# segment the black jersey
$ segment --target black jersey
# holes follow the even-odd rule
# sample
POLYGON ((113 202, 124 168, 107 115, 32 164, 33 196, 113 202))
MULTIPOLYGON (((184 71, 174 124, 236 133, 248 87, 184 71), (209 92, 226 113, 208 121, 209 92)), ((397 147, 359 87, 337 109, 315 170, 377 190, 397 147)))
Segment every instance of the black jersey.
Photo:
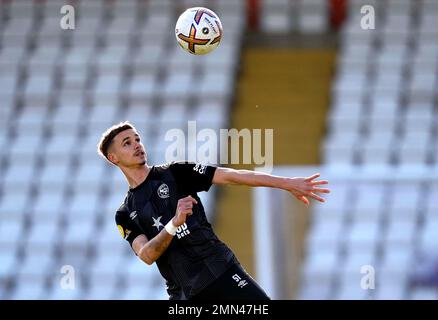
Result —
POLYGON ((178 200, 189 195, 196 199, 199 204, 193 205, 193 214, 187 217, 186 222, 178 228, 176 233, 169 246, 156 262, 162 276, 166 279, 167 289, 171 299, 177 299, 183 297, 191 298, 225 272, 237 260, 233 253, 223 242, 218 239, 206 217, 205 212, 197 192, 209 190, 216 168, 211 166, 183 162, 152 167, 145 181, 135 188, 129 189, 123 204, 116 213, 116 222, 122 236, 132 245, 133 240, 140 234, 145 234, 149 240, 156 236, 175 215, 178 200))

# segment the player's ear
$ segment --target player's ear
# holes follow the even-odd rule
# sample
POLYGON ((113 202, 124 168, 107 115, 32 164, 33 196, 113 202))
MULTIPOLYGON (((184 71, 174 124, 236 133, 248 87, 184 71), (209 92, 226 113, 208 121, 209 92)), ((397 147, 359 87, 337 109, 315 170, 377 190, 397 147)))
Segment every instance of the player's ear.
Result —
POLYGON ((112 152, 109 152, 108 155, 108 160, 115 165, 117 165, 118 161, 119 162, 118 158, 116 154, 112 152))

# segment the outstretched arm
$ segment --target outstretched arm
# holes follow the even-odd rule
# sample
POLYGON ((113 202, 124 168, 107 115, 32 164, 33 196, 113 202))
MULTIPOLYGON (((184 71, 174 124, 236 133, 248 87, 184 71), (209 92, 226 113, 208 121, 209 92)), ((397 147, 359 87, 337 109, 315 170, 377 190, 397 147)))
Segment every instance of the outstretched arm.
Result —
POLYGON ((245 185, 255 187, 259 186, 276 188, 285 190, 291 193, 299 200, 308 205, 309 201, 307 197, 309 197, 321 202, 325 202, 326 201, 317 194, 330 193, 330 190, 325 188, 320 188, 317 186, 328 184, 327 180, 313 181, 321 175, 319 174, 315 174, 309 177, 299 177, 291 178, 271 175, 265 173, 247 170, 237 170, 229 168, 218 167, 215 172, 213 179, 213 184, 232 184, 245 185))

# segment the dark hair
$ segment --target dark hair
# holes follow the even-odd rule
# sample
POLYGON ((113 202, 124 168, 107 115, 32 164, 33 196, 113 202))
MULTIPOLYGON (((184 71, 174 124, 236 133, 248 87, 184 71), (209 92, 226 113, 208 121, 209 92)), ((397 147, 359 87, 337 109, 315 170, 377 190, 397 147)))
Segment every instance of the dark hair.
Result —
POLYGON ((104 157, 108 160, 108 150, 111 145, 114 138, 117 134, 126 130, 131 129, 135 130, 135 128, 132 124, 127 121, 123 122, 121 122, 112 126, 105 131, 102 135, 98 145, 98 153, 104 157))

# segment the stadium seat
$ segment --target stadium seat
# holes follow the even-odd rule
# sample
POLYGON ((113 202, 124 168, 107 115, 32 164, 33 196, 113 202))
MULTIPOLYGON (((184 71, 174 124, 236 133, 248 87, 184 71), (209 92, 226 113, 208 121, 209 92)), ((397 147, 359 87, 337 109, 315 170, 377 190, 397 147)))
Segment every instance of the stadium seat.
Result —
POLYGON ((18 278, 18 282, 19 284, 12 293, 10 298, 14 300, 34 300, 43 299, 45 295, 46 291, 44 279, 40 278, 30 279, 26 277, 18 278))
MULTIPOLYGON (((9 189, 10 188, 16 191, 17 189, 26 188, 26 184, 31 180, 35 178, 35 172, 34 168, 30 165, 25 165, 19 162, 20 158, 13 158, 17 160, 9 166, 8 171, 4 174, 3 179, 3 183, 7 185, 9 189)), ((27 139, 25 142, 30 144, 33 139, 27 139)), ((14 150, 18 151, 18 147, 14 150)), ((25 150, 24 145, 22 150, 25 150)), ((40 141, 37 138, 36 141, 40 141)), ((19 157, 24 156, 23 154, 19 157)))
POLYGON ((53 243, 56 243, 61 235, 59 225, 59 220, 55 218, 51 220, 46 221, 42 220, 34 223, 31 228, 28 232, 27 239, 27 243, 30 244, 29 248, 34 248, 30 250, 33 250, 39 253, 50 252, 53 247, 53 243))
POLYGON ((435 288, 415 288, 411 294, 410 295, 410 299, 415 300, 437 300, 438 298, 438 296, 435 288))
POLYGON ((337 247, 341 241, 341 237, 343 228, 343 222, 340 218, 336 220, 326 222, 322 221, 315 221, 312 225, 307 238, 307 244, 310 249, 322 247, 326 247, 330 248, 337 247))
POLYGON ((261 9, 264 13, 261 17, 261 28, 264 32, 268 33, 273 32, 283 32, 281 33, 289 32, 297 27, 293 25, 293 20, 291 19, 292 13, 292 9, 293 3, 286 1, 273 1, 265 0, 261 2, 261 9))
MULTIPOLYGON (((74 151, 77 147, 76 143, 78 139, 74 134, 68 135, 67 132, 60 132, 60 130, 54 130, 55 133, 52 139, 48 140, 48 145, 46 146, 45 155, 47 159, 55 159, 62 163, 67 163, 72 156, 76 152, 74 151)), ((59 123, 60 127, 64 128, 66 125, 66 123, 59 123)), ((72 131, 74 130, 72 127, 72 131)))
POLYGON ((29 278, 34 279, 38 281, 44 281, 46 276, 49 271, 53 266, 54 258, 52 254, 52 248, 46 248, 44 251, 41 247, 34 251, 31 250, 29 245, 27 252, 21 262, 20 266, 17 271, 17 277, 29 278))
POLYGON ((355 190, 356 198, 356 202, 351 212, 353 220, 359 222, 378 222, 383 214, 383 210, 385 202, 385 191, 386 189, 384 185, 376 183, 371 183, 367 184, 359 184, 355 190))
POLYGON ((422 232, 420 233, 419 246, 420 250, 424 251, 425 252, 433 252, 436 248, 436 244, 438 240, 438 236, 436 232, 438 225, 438 219, 434 218, 429 220, 428 220, 426 225, 423 228, 422 232))
POLYGON ((27 204, 29 200, 29 188, 19 189, 22 191, 17 193, 17 189, 7 186, 0 199, 0 213, 1 221, 7 220, 12 221, 20 225, 24 220, 25 215, 28 208, 27 204))
POLYGON ((96 300, 109 300, 114 299, 116 287, 116 280, 113 275, 102 275, 94 276, 90 278, 90 285, 89 283, 90 288, 86 291, 82 297, 82 299, 89 300, 87 299, 96 300))
POLYGON ((4 248, 8 248, 9 250, 13 250, 17 246, 23 244, 23 239, 22 235, 24 231, 24 228, 23 224, 19 224, 14 221, 10 221, 4 220, 0 226, 0 247, 4 248))
POLYGON ((12 278, 14 276, 15 272, 16 265, 18 264, 18 260, 15 252, 9 248, 1 246, 0 249, 0 294, 2 297, 5 292, 4 288, 6 287, 8 279, 12 278))
POLYGON ((40 174, 39 185, 42 189, 43 188, 47 190, 58 188, 64 185, 66 180, 70 173, 70 166, 68 161, 62 162, 58 160, 47 159, 46 164, 44 168, 40 174))

